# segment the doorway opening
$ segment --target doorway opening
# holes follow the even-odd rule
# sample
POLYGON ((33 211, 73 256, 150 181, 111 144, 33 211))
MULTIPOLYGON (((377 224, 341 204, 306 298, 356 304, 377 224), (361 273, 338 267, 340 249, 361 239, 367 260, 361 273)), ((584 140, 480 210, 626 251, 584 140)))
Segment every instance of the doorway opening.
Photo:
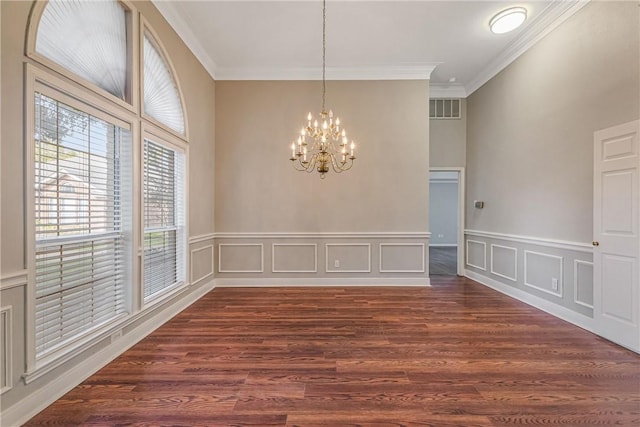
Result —
POLYGON ((463 256, 464 200, 464 168, 430 168, 429 189, 429 230, 431 234, 429 246, 429 275, 463 275, 463 256))

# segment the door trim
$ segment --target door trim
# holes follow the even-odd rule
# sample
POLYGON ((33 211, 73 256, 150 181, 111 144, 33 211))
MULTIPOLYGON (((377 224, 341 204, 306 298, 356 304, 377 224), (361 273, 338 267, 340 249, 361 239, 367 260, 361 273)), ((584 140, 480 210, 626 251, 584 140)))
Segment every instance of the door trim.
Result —
POLYGON ((465 276, 465 261, 463 248, 464 244, 465 216, 465 167, 430 167, 429 172, 458 172, 458 201, 457 224, 457 266, 456 270, 458 276, 465 276))

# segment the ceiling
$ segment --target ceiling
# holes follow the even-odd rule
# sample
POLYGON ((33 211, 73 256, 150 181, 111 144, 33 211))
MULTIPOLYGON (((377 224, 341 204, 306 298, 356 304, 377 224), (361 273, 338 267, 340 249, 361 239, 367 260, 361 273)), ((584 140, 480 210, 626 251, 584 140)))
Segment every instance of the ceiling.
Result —
MULTIPOLYGON (((432 96, 466 97, 478 88, 554 28, 586 4, 586 0, 488 1, 471 1, 327 0, 327 79, 431 79, 432 96), (523 26, 509 34, 495 35, 489 31, 488 22, 496 13, 510 6, 525 6, 529 16, 523 26)), ((156 6, 209 72, 217 80, 304 80, 321 78, 322 52, 322 4, 321 0, 256 1, 234 0, 153 0, 156 6)))

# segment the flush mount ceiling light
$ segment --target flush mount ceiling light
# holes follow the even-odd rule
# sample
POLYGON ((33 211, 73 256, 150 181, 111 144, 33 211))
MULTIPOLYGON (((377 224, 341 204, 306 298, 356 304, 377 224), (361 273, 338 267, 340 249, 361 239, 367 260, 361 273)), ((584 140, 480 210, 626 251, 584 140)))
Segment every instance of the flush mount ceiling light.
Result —
POLYGON ((494 16, 490 21, 489 25, 492 32, 496 34, 501 34, 509 32, 519 27, 527 18, 527 10, 522 7, 512 7, 504 10, 494 16))

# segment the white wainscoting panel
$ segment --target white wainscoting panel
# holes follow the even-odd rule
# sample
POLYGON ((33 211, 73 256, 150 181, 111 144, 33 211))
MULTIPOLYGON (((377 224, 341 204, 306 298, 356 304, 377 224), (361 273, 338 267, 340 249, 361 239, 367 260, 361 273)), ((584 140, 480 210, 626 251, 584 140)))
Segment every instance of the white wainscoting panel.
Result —
POLYGON ((491 273, 515 282, 517 282, 517 248, 506 246, 492 244, 490 245, 491 255, 491 273))
POLYGON ((214 245, 207 245, 202 247, 193 249, 191 250, 190 263, 190 282, 192 285, 210 277, 214 274, 214 245))
POLYGON ((425 243, 379 243, 380 261, 379 269, 380 273, 426 273, 425 250, 425 243))
POLYGON ((594 288, 593 287, 593 264, 594 263, 580 260, 574 260, 574 290, 575 288, 574 303, 593 309, 594 288))
POLYGON ((13 371, 12 354, 13 350, 12 345, 12 306, 9 306, 0 308, 0 394, 2 394, 9 390, 13 387, 13 371))
POLYGON ((272 243, 272 273, 317 273, 317 244, 313 243, 272 243))
POLYGON ((262 243, 220 243, 218 246, 218 273, 264 273, 264 255, 263 257, 264 248, 262 243))
POLYGON ((563 257, 537 252, 524 250, 524 284, 538 290, 561 298, 563 295, 563 257), (553 289, 553 282, 554 278, 557 282, 557 289, 553 289))
POLYGON ((25 286, 28 281, 28 274, 27 270, 22 270, 9 274, 3 275, 0 279, 0 290, 4 290, 16 287, 25 286))
POLYGON ((371 243, 327 243, 325 246, 325 271, 328 273, 371 273, 371 243), (335 267, 336 259, 340 263, 339 267, 335 267))
POLYGON ((477 268, 481 270, 486 271, 486 243, 481 241, 466 239, 466 265, 477 268))

